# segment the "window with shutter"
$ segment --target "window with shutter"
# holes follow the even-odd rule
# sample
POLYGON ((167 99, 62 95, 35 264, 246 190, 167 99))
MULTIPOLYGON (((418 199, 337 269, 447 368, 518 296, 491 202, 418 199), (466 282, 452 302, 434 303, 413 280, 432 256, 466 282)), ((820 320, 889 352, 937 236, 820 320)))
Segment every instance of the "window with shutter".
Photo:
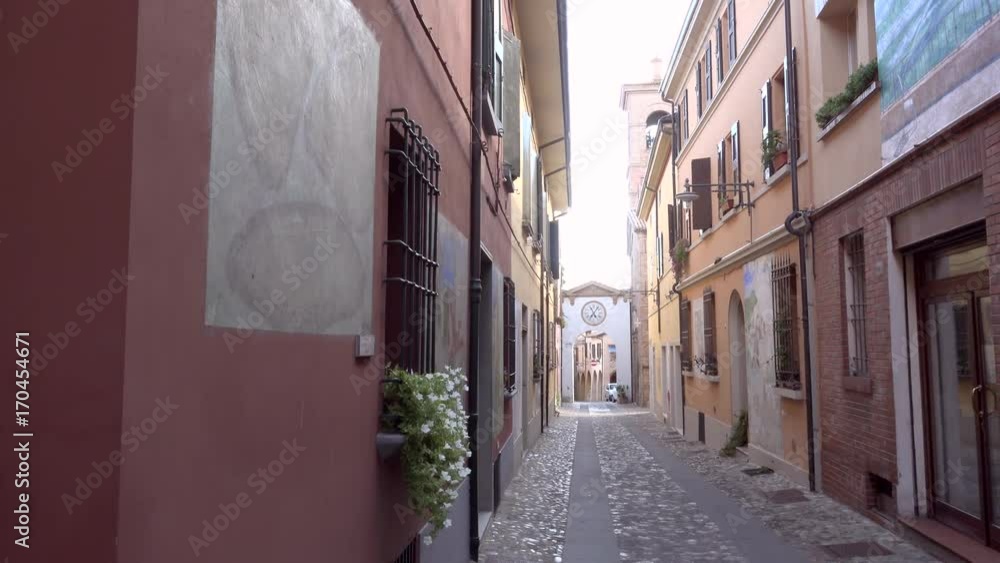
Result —
POLYGON ((713 228, 712 209, 711 158, 702 158, 691 160, 691 190, 699 196, 692 204, 692 228, 705 230, 713 228))
POLYGON ((545 212, 544 207, 544 188, 543 165, 541 157, 537 157, 535 161, 535 168, 533 176, 533 191, 535 198, 533 207, 534 211, 534 225, 535 241, 536 245, 541 245, 543 234, 545 212))
POLYGON ((682 297, 680 303, 680 329, 681 351, 681 366, 683 371, 692 371, 690 328, 691 318, 690 301, 682 297))
POLYGON ((702 94, 702 63, 699 61, 696 65, 695 90, 696 102, 696 116, 700 119, 702 116, 703 111, 702 94))
POLYGON ((718 83, 721 87, 725 79, 724 62, 724 51, 723 28, 723 21, 721 17, 716 24, 716 47, 715 51, 716 57, 716 62, 718 78, 718 83))
POLYGON ((503 32, 504 59, 509 66, 509 71, 505 73, 503 87, 504 105, 502 109, 502 121, 504 125, 503 146, 504 161, 511 175, 512 180, 520 177, 522 168, 521 162, 522 152, 522 146, 520 103, 521 78, 520 67, 520 42, 516 36, 507 32, 503 32))
POLYGON ((730 68, 736 59, 738 54, 736 39, 736 19, 735 0, 729 0, 727 11, 728 19, 728 40, 729 46, 730 68))
POLYGON ((523 176, 521 180, 522 200, 522 230, 525 238, 534 234, 535 171, 536 167, 535 159, 537 158, 532 142, 532 120, 529 114, 524 114, 522 127, 523 145, 523 176))
POLYGON ((688 95, 688 91, 689 90, 685 89, 682 102, 683 124, 683 141, 686 142, 689 138, 689 114, 688 95))
POLYGON ((709 41, 705 55, 705 82, 706 100, 710 102, 713 98, 713 74, 712 69, 713 49, 713 45, 711 41, 709 41))
POLYGON ((718 188, 719 214, 720 219, 728 210, 726 207, 728 198, 733 197, 738 190, 730 188, 727 184, 726 171, 726 139, 722 139, 717 146, 717 166, 718 188))
MULTIPOLYGON (((732 183, 742 183, 741 162, 740 122, 736 121, 731 128, 731 145, 732 167, 732 183)), ((741 188, 736 195, 738 202, 741 206, 744 202, 744 194, 741 188)))
POLYGON ((704 316, 704 340, 705 344, 704 373, 707 375, 714 376, 718 374, 718 368, 716 350, 716 315, 714 297, 714 292, 710 289, 706 289, 703 296, 704 316))
MULTIPOLYGON (((771 96, 771 81, 767 80, 761 88, 761 99, 762 133, 762 139, 766 138, 772 129, 771 96)), ((763 173, 765 180, 769 178, 772 172, 771 164, 767 163, 764 168, 763 173)))
POLYGON ((672 156, 675 160, 679 153, 681 146, 680 110, 676 109, 673 114, 672 119, 673 124, 672 131, 672 156))
POLYGON ((669 244, 668 248, 668 252, 672 253, 677 241, 677 224, 676 209, 674 205, 671 204, 667 206, 668 212, 668 240, 669 244))

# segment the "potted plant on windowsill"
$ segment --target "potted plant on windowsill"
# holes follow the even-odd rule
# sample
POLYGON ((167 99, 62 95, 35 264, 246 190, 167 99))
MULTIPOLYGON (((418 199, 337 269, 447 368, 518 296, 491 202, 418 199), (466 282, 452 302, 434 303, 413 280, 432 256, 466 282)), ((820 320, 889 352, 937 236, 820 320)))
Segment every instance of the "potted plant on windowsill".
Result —
POLYGON ((688 258, 688 242, 683 239, 678 239, 673 250, 672 263, 676 279, 680 280, 683 270, 688 258))
POLYGON ((772 171, 778 170, 788 163, 788 149, 784 142, 781 132, 776 130, 770 130, 763 138, 761 143, 762 157, 761 163, 763 168, 767 168, 770 165, 772 171))
POLYGON ((468 391, 465 376, 460 369, 447 368, 443 373, 417 374, 398 368, 390 368, 385 389, 385 412, 381 436, 402 436, 401 444, 404 475, 412 507, 419 517, 426 519, 433 529, 432 536, 452 524, 447 518, 448 509, 458 496, 457 489, 470 472, 466 462, 471 454, 466 430, 467 420, 463 403, 463 390, 468 391))

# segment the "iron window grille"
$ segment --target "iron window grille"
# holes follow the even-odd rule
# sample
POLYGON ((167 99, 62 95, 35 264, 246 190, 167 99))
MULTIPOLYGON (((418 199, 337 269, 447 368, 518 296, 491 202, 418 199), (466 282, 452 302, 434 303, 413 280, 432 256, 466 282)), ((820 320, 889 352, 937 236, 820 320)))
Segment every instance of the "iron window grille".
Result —
POLYGON ((793 390, 801 390, 801 384, 798 360, 796 326, 796 291, 795 276, 796 266, 788 256, 776 256, 772 265, 771 280, 773 304, 774 362, 777 387, 793 390))
POLYGON ((503 355, 504 361, 504 388, 509 392, 515 389, 516 379, 516 346, 515 289, 514 282, 509 278, 505 278, 503 287, 504 297, 504 351, 503 355))
POLYGON ((865 286, 866 280, 864 242, 863 232, 859 232, 845 238, 843 243, 844 247, 846 274, 845 281, 845 290, 849 354, 849 375, 854 376, 868 376, 868 362, 866 342, 866 325, 867 315, 865 286))
POLYGON ((710 376, 714 376, 718 374, 718 366, 716 350, 716 316, 714 296, 714 292, 710 289, 705 289, 703 300, 704 314, 704 331, 705 353, 704 373, 710 376))
POLYGON ((422 128, 410 120, 407 109, 393 109, 387 121, 389 132, 389 147, 386 151, 389 163, 388 184, 386 259, 386 317, 385 340, 389 350, 394 343, 399 351, 390 361, 402 368, 418 373, 432 372, 435 364, 436 281, 438 268, 437 255, 438 199, 440 193, 438 183, 441 166, 438 152, 422 132, 422 128))
POLYGON ((686 299, 682 298, 680 302, 680 329, 681 351, 681 366, 683 371, 692 371, 690 328, 691 318, 690 301, 686 299))

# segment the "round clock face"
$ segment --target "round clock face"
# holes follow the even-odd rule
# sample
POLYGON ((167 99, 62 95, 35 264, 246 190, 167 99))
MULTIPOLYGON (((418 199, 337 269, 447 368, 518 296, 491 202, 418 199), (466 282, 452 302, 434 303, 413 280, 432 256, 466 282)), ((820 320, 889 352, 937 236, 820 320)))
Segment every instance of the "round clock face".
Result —
POLYGON ((607 313, 605 307, 600 303, 596 301, 591 301, 584 305, 581 315, 585 323, 592 325, 598 325, 605 321, 607 313))

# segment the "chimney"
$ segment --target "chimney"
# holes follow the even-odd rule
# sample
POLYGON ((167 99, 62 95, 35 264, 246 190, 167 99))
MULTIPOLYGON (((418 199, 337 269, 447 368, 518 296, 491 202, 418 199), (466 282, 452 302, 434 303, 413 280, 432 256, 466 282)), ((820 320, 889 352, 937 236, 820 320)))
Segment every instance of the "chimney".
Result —
POLYGON ((663 76, 663 62, 661 58, 657 56, 651 60, 651 64, 653 76, 653 81, 658 83, 662 80, 663 76))

